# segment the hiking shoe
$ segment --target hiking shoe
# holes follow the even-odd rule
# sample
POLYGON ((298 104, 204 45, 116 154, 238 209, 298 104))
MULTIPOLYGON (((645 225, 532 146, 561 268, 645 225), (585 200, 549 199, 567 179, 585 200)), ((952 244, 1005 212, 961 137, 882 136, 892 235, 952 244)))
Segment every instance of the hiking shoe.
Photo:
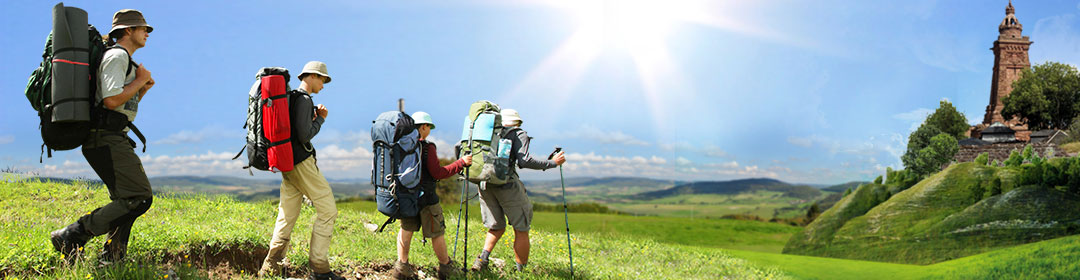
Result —
POLYGON ((311 280, 345 280, 345 278, 337 275, 333 272, 331 272, 333 271, 325 273, 313 274, 308 278, 311 280))
POLYGON ((482 270, 487 269, 489 264, 489 260, 485 260, 478 257, 479 258, 476 258, 472 267, 471 268, 472 271, 478 271, 482 270))
POLYGON ((462 269, 453 261, 448 262, 450 263, 444 264, 440 264, 437 269, 437 275, 438 279, 448 279, 451 277, 458 277, 462 275, 462 269))
POLYGON ((403 263, 399 261, 396 261, 392 270, 391 271, 390 275, 392 279, 411 279, 415 277, 416 271, 414 266, 408 263, 403 263))
POLYGON ((63 228, 53 231, 50 235, 52 244, 57 251, 63 254, 64 258, 67 263, 71 263, 81 255, 83 248, 89 239, 91 237, 84 230, 80 224, 77 222, 63 228))

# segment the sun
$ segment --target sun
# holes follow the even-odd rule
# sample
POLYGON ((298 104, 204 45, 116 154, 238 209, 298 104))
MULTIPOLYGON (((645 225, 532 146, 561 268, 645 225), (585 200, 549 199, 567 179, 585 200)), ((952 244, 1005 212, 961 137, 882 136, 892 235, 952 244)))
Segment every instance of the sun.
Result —
POLYGON ((686 2, 668 1, 632 0, 579 0, 575 1, 556 2, 562 8, 572 13, 578 25, 579 38, 585 38, 595 45, 591 47, 606 50, 612 50, 625 52, 632 56, 650 56, 655 57, 657 52, 667 51, 663 47, 666 37, 673 26, 682 18, 686 18, 686 2))

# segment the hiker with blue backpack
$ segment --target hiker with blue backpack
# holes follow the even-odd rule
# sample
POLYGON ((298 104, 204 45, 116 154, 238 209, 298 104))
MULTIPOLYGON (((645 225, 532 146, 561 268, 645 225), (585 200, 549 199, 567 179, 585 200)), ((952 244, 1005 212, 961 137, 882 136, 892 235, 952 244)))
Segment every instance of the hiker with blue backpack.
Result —
POLYGON ((300 214, 301 208, 306 196, 316 210, 316 215, 311 236, 308 262, 313 272, 309 278, 318 280, 329 279, 336 280, 345 279, 331 271, 328 254, 337 213, 334 197, 330 185, 316 165, 316 153, 311 141, 320 130, 328 114, 326 107, 321 104, 315 106, 310 95, 319 93, 330 80, 325 62, 312 61, 307 63, 298 77, 301 81, 300 87, 286 94, 281 94, 282 99, 288 100, 288 116, 291 135, 280 145, 291 145, 292 164, 285 163, 281 168, 282 182, 280 192, 279 210, 268 253, 259 272, 260 277, 281 274, 283 267, 282 263, 289 247, 292 231, 300 214))
MULTIPOLYGON (((488 229, 483 250, 474 261, 472 270, 476 271, 486 269, 489 264, 489 256, 504 233, 508 222, 513 227, 515 236, 514 245, 516 271, 523 271, 527 265, 530 247, 529 234, 533 213, 531 203, 527 196, 525 188, 515 168, 543 170, 560 166, 566 161, 564 154, 560 152, 554 155, 551 160, 538 160, 529 155, 529 144, 531 139, 521 127, 523 121, 515 109, 502 109, 497 113, 501 119, 501 133, 496 158, 509 158, 508 175, 504 184, 494 184, 490 181, 481 182, 479 195, 483 225, 488 229)), ((493 107, 498 111, 497 105, 483 105, 493 107)))
POLYGON ((421 192, 417 204, 420 209, 417 217, 407 217, 401 219, 401 228, 398 234, 398 259, 391 274, 393 279, 412 279, 415 275, 415 267, 409 263, 409 250, 414 232, 422 230, 423 238, 431 239, 432 248, 439 262, 437 273, 439 279, 446 279, 452 276, 459 275, 460 271, 449 257, 445 237, 445 222, 436 184, 438 180, 448 178, 463 171, 465 167, 471 166, 472 156, 467 155, 445 166, 440 165, 435 144, 426 140, 428 136, 435 127, 432 118, 428 113, 420 111, 411 115, 419 135, 419 141, 421 145, 421 164, 424 172, 421 172, 419 186, 421 192))
MULTIPOLYGON (((140 64, 135 66, 133 56, 136 50, 145 47, 150 33, 154 30, 138 10, 126 9, 114 13, 107 49, 96 68, 77 75, 85 85, 87 75, 96 75, 89 80, 98 82, 87 86, 97 87, 93 107, 89 107, 90 102, 86 102, 90 120, 85 142, 81 143, 83 156, 109 190, 111 202, 82 216, 75 223, 51 233, 51 241, 55 249, 63 254, 66 261, 70 262, 82 254, 82 248, 92 237, 107 234, 99 262, 106 265, 124 259, 134 221, 151 207, 153 194, 150 183, 139 158, 134 151, 135 143, 126 133, 132 129, 139 103, 155 82, 148 70, 140 64)), ((60 58, 62 52, 83 47, 77 46, 59 48, 55 46, 52 88, 54 110, 66 110, 59 106, 68 101, 79 100, 81 97, 59 98, 61 88, 79 87, 64 71, 81 67, 92 68, 96 61, 92 56, 88 62, 60 58)), ((64 8, 61 3, 58 8, 66 11, 69 20, 71 15, 81 14, 81 23, 73 24, 70 30, 86 35, 86 12, 72 7, 64 8)), ((68 37, 54 31, 53 36, 68 37)), ((54 43, 58 43, 65 38, 54 38, 54 43)), ((91 27, 92 38, 98 32, 91 27)), ((55 120, 61 111, 53 111, 55 120)), ((86 39, 75 39, 85 45, 86 39)), ((90 44, 102 44, 100 40, 90 44)), ((44 139, 48 145, 51 139, 44 139)), ((89 101, 91 97, 87 96, 84 100, 89 101)), ((84 92, 94 92, 91 88, 84 92)))

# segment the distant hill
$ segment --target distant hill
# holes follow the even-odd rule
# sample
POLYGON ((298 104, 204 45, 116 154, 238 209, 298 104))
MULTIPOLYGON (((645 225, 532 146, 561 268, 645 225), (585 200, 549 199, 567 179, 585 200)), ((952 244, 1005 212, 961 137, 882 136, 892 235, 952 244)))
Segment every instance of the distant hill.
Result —
MULTIPOLYGON (((170 192, 180 192, 214 194, 229 194, 242 201, 272 200, 279 198, 281 179, 260 179, 224 176, 163 176, 149 178, 155 191, 170 192)), ((373 195, 374 191, 370 183, 345 180, 329 180, 332 189, 336 197, 364 196, 373 195)))
MULTIPOLYGON (((1080 233, 1080 196, 1053 188, 1036 185, 1020 185, 1020 173, 1032 166, 1014 167, 1000 167, 977 165, 971 162, 954 165, 925 179, 908 189, 897 192, 890 184, 865 184, 839 201, 810 224, 801 232, 791 237, 783 252, 791 254, 919 264, 928 264, 977 254, 994 249, 1080 233), (986 181, 1001 180, 1001 194, 991 196, 986 194, 986 181)), ((1055 159, 1051 165, 1060 165, 1061 160, 1055 159)))
POLYGON ((823 188, 820 190, 826 191, 842 193, 849 189, 849 188, 853 190, 860 185, 871 183, 864 181, 853 181, 847 183, 829 186, 823 188))
POLYGON ((656 199, 665 197, 689 194, 733 194, 748 193, 758 191, 770 191, 781 192, 785 196, 808 200, 816 198, 822 194, 820 190, 806 185, 792 185, 778 180, 766 178, 758 178, 754 179, 745 179, 729 181, 708 182, 696 182, 679 185, 667 189, 642 193, 634 196, 639 199, 656 199))

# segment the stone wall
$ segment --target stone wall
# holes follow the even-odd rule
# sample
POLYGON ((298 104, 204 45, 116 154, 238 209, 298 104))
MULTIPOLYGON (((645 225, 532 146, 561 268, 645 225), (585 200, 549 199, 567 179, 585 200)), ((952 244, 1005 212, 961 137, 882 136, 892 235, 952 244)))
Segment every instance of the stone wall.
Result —
MULTIPOLYGON (((989 153, 989 162, 997 161, 1002 162, 1009 158, 1011 151, 1015 150, 1019 153, 1022 153, 1024 148, 1030 143, 1022 142, 1015 142, 1011 143, 1000 143, 976 146, 961 146, 954 158, 955 162, 969 162, 974 160, 981 153, 989 153)), ((1053 143, 1039 143, 1037 144, 1031 143, 1034 152, 1041 156, 1045 157, 1046 151, 1050 148, 1054 148, 1054 157, 1063 157, 1067 156, 1065 151, 1053 143)))

